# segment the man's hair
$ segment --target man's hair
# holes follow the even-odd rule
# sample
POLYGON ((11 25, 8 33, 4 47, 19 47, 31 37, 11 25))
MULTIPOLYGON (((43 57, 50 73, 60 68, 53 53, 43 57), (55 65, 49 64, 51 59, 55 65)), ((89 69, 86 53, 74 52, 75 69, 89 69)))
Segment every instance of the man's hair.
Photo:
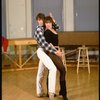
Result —
POLYGON ((39 13, 38 15, 37 13, 36 20, 40 19, 44 20, 45 19, 45 15, 43 13, 39 13))
POLYGON ((52 18, 50 16, 46 16, 44 22, 46 23, 51 22, 53 24, 54 23, 52 18))

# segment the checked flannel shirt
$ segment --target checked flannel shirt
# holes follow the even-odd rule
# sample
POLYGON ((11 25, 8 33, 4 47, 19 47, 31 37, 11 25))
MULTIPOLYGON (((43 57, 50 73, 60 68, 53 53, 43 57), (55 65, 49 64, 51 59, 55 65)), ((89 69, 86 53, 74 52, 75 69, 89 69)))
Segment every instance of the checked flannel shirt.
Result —
POLYGON ((48 42, 46 42, 44 35, 44 28, 41 26, 37 26, 33 36, 35 37, 33 38, 35 38, 37 42, 39 47, 43 48, 45 50, 51 52, 49 53, 53 53, 56 54, 54 53, 58 50, 56 50, 52 47, 51 46, 48 42))

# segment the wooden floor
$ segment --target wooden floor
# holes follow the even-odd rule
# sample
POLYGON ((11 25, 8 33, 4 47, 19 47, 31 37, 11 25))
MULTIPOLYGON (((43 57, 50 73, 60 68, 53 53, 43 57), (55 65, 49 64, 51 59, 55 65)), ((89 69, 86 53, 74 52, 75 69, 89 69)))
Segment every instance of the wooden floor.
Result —
MULTIPOLYGON (((36 80, 37 68, 29 70, 12 71, 2 72, 2 100, 50 100, 47 97, 39 98, 36 97, 36 80)), ((99 89, 98 91, 99 87, 98 70, 98 67, 93 67, 92 66, 90 75, 89 76, 87 68, 80 68, 79 70, 79 74, 76 73, 76 67, 68 67, 66 76, 67 84, 66 82, 68 95, 69 100, 99 100, 99 89)), ((59 72, 57 72, 57 78, 56 93, 58 94, 59 92, 59 72)), ((46 71, 43 83, 44 89, 46 93, 46 79, 47 71, 46 71)), ((57 95, 57 97, 55 97, 55 100, 62 100, 62 98, 57 95)))

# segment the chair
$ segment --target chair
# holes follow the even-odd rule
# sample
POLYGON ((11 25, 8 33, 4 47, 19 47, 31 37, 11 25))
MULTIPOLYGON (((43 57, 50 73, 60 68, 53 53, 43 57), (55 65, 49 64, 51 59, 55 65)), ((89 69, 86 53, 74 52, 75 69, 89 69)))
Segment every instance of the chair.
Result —
POLYGON ((79 67, 81 66, 88 67, 88 72, 90 75, 90 69, 89 58, 88 51, 88 47, 84 47, 86 46, 84 44, 83 46, 78 48, 78 53, 77 66, 77 75, 79 71, 79 67))

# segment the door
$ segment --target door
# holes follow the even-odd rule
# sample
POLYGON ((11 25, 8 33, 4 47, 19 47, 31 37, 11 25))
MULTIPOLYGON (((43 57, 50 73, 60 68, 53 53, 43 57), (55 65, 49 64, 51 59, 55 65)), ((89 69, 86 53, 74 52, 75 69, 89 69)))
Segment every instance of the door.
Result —
POLYGON ((74 13, 75 11, 74 16, 75 25, 74 28, 75 26, 75 31, 98 31, 99 27, 98 29, 98 21, 99 23, 98 16, 99 16, 98 13, 99 12, 98 9, 98 0, 74 0, 74 11, 75 9, 74 13))

